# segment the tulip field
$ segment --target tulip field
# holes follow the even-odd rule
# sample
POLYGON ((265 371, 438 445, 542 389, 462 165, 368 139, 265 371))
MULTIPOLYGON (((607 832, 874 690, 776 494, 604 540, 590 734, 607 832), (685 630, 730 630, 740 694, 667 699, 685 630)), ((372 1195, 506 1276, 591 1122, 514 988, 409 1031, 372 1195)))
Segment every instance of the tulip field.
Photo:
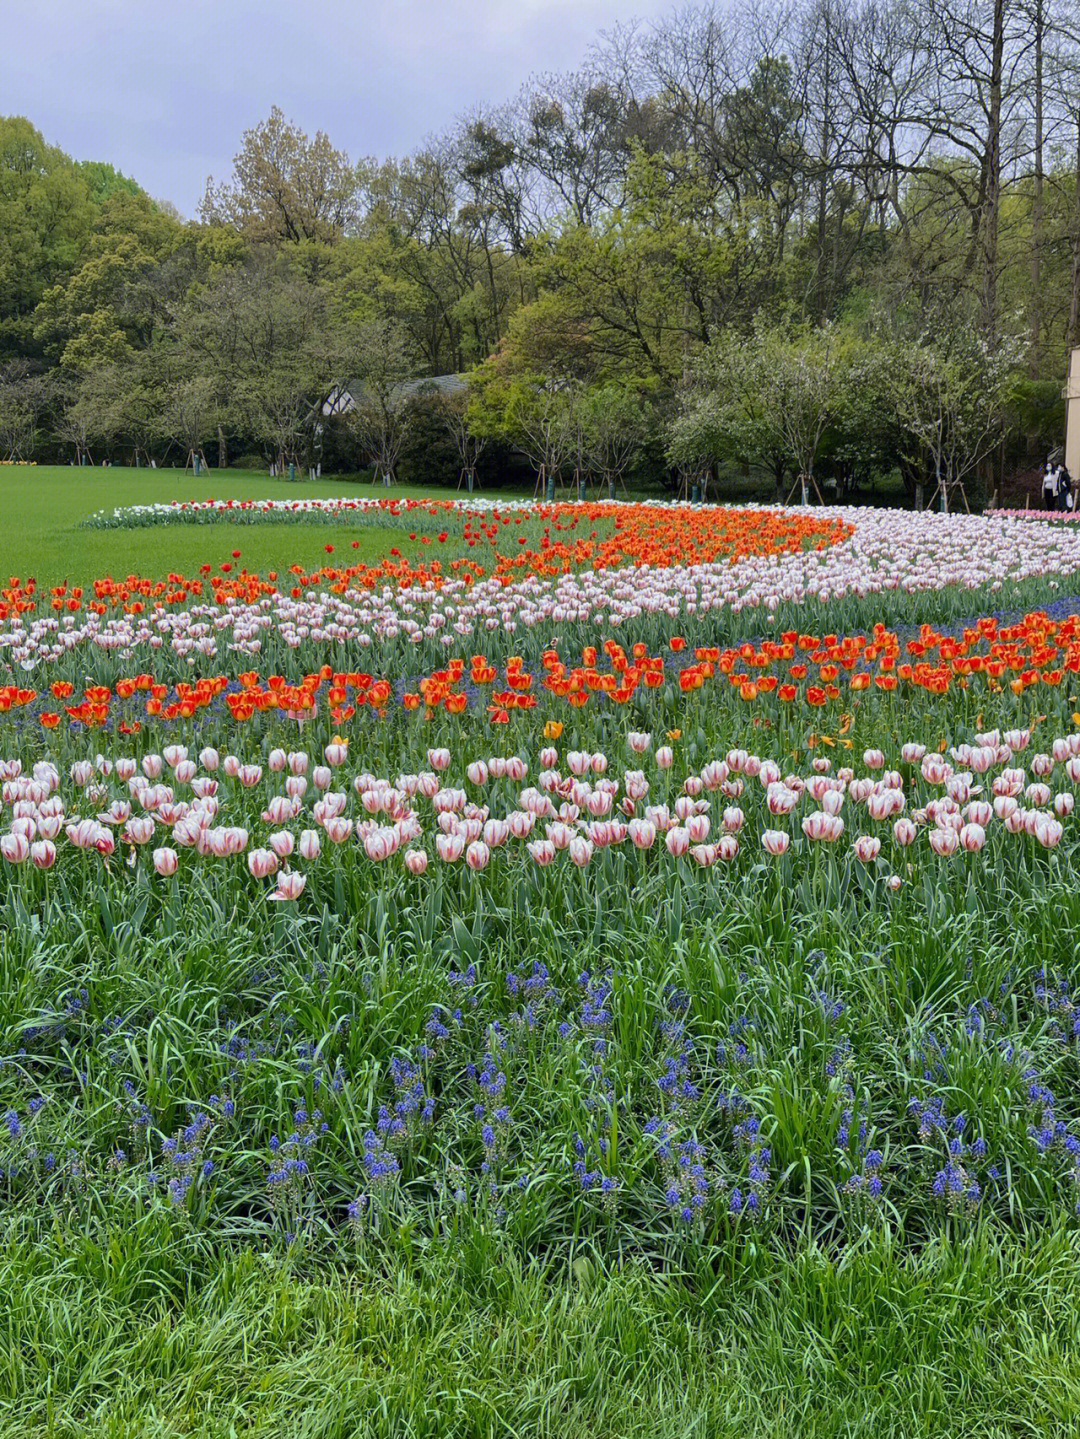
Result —
POLYGON ((200 565, 151 574, 4 575, 0 591, 0 1202, 7 1343, 0 1349, 0 1435, 555 1436, 1068 1434, 1080 1416, 1080 529, 1027 516, 397 497, 109 507, 84 521, 96 540, 134 528, 213 535, 200 565), (272 529, 278 547, 324 526, 321 561, 248 569, 248 537, 272 529))

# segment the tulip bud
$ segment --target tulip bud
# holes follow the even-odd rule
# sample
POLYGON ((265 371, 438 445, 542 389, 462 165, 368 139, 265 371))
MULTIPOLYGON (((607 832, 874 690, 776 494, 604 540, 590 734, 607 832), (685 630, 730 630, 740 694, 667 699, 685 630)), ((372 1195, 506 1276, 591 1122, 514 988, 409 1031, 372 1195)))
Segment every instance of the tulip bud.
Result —
POLYGON ((404 859, 406 867, 411 874, 418 877, 424 874, 428 867, 428 857, 426 851, 422 849, 410 849, 405 852, 404 859))
POLYGON ((178 857, 176 851, 171 848, 164 847, 153 850, 153 864, 156 872, 163 876, 171 876, 176 873, 178 866, 178 857))

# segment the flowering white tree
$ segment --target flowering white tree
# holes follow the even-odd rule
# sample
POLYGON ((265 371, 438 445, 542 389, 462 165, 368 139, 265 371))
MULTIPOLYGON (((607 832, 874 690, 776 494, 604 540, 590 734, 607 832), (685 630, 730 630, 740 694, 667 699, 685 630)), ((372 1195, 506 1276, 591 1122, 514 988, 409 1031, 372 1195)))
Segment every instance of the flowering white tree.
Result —
MULTIPOLYGON (((939 496, 943 513, 949 511, 950 495, 958 489, 966 504, 965 481, 999 442, 1004 431, 1006 389, 1016 358, 1008 344, 992 346, 972 332, 957 331, 944 337, 898 348, 890 364, 892 396, 902 428, 916 452, 933 475, 936 487, 930 501, 939 496)), ((916 486, 916 508, 923 508, 923 488, 921 482, 916 486)))

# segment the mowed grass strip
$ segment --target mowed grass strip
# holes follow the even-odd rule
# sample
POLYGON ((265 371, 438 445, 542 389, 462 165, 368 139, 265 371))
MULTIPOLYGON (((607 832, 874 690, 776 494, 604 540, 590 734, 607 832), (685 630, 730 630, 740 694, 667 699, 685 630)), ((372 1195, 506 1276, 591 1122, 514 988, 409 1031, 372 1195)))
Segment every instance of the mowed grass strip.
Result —
POLYGON ((273 569, 283 574, 294 564, 310 571, 324 564, 377 563, 395 547, 412 560, 436 558, 434 549, 360 514, 340 524, 284 524, 239 526, 230 522, 120 530, 83 529, 85 519, 97 511, 123 506, 215 498, 300 500, 321 497, 451 497, 454 491, 399 486, 391 490, 354 480, 328 478, 317 482, 272 480, 249 471, 213 471, 197 478, 180 470, 58 467, 0 467, 5 519, 0 536, 0 580, 36 578, 40 589, 64 583, 83 584, 107 575, 119 578, 134 574, 160 579, 173 572, 193 577, 204 563, 218 571, 225 564, 264 574, 273 569))

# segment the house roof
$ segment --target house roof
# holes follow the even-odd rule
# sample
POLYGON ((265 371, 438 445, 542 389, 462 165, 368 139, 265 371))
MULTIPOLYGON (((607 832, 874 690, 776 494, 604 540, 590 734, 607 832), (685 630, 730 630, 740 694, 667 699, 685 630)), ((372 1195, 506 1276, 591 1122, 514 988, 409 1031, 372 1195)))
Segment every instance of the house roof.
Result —
MULTIPOLYGON (((467 390, 467 383, 460 374, 443 375, 410 379, 395 387, 393 391, 395 398, 409 398, 435 391, 445 396, 463 395, 467 390)), ((334 389, 321 408, 325 415, 342 414, 353 408, 357 397, 363 393, 365 383, 358 376, 346 380, 342 386, 334 389)))

